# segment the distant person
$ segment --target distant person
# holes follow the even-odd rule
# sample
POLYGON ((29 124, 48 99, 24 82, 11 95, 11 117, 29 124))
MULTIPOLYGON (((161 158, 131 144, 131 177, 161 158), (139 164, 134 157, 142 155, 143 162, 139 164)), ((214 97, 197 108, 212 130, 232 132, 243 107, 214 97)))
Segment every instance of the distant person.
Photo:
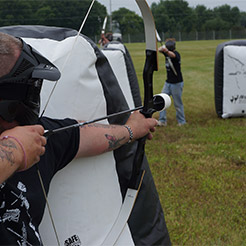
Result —
POLYGON ((106 33, 106 35, 102 34, 101 35, 101 39, 99 40, 99 44, 102 46, 104 46, 110 42, 113 41, 113 34, 111 33, 106 33))
MULTIPOLYGON (((181 57, 179 53, 176 49, 176 44, 175 39, 167 39, 165 45, 162 46, 158 49, 160 53, 164 54, 165 58, 165 63, 167 74, 167 78, 162 90, 162 93, 166 93, 167 94, 173 98, 174 104, 176 111, 176 118, 179 126, 186 124, 186 123, 183 104, 182 99, 182 95, 184 83, 181 71, 181 57)), ((158 123, 158 126, 167 126, 167 121, 166 112, 165 110, 161 112, 160 113, 159 119, 158 123)))

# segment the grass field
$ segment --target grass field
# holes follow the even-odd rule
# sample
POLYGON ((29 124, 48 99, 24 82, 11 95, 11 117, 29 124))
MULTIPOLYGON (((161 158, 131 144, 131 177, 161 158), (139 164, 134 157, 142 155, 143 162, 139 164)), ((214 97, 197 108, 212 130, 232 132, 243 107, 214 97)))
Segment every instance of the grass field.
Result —
MULTIPOLYGON (((177 42, 177 49, 182 55, 182 70, 185 83, 183 97, 186 119, 189 124, 178 128, 175 116, 175 110, 173 105, 167 110, 168 126, 157 128, 153 140, 147 143, 146 152, 165 215, 166 222, 173 245, 228 245, 239 246, 246 245, 246 146, 245 118, 237 118, 224 120, 217 117, 214 104, 214 58, 217 45, 226 40, 217 40, 215 41, 197 41, 177 42)), ((143 95, 142 78, 142 72, 145 56, 145 44, 125 44, 129 50, 133 60, 143 95)), ((166 77, 166 73, 164 65, 164 57, 159 54, 159 71, 154 74, 154 93, 160 93, 166 77)), ((153 116, 158 118, 158 112, 153 116)))

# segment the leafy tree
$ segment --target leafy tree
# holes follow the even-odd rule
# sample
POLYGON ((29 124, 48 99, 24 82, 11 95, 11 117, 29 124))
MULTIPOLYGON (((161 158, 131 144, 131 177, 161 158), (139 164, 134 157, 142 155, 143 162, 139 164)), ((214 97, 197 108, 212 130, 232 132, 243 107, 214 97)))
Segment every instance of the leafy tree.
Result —
POLYGON ((198 5, 194 8, 190 8, 185 0, 160 0, 159 4, 153 3, 151 7, 156 23, 157 30, 160 32, 173 32, 180 31, 189 32, 193 30, 201 31, 206 30, 217 30, 240 29, 240 25, 245 25, 245 15, 239 11, 238 7, 231 7, 227 4, 217 7, 212 10, 207 8, 203 5, 198 5))
POLYGON ((214 8, 210 15, 208 15, 209 17, 207 21, 204 21, 203 28, 208 31, 209 30, 221 30, 238 29, 240 25, 240 12, 238 8, 236 7, 231 8, 229 5, 222 5, 222 6, 214 8))
POLYGON ((197 5, 195 9, 194 10, 196 18, 195 25, 194 25, 197 31, 203 31, 205 22, 210 19, 212 19, 214 15, 212 10, 208 9, 203 5, 197 5))
MULTIPOLYGON (((82 22, 82 21, 86 14, 91 3, 91 0, 65 0, 61 1, 45 0, 45 6, 49 6, 49 9, 44 9, 50 19, 48 18, 44 19, 43 13, 45 12, 40 12, 41 16, 37 15, 37 18, 43 19, 44 23, 40 23, 40 24, 66 27, 78 30, 82 22)), ((83 29, 81 32, 88 36, 93 36, 100 33, 100 31, 104 17, 106 14, 106 7, 102 5, 96 1, 92 9, 83 29)))
MULTIPOLYGON (((166 32, 168 31, 171 24, 171 22, 167 13, 165 7, 163 3, 158 4, 154 2, 151 6, 151 9, 154 16, 156 27, 156 28, 158 31, 159 32, 166 32)), ((163 2, 162 0, 161 2, 163 2)))
POLYGON ((242 12, 240 16, 240 24, 241 26, 246 27, 246 12, 242 12))
POLYGON ((29 1, 19 1, 15 0, 11 1, 3 0, 5 1, 0 1, 0 25, 3 26, 22 24, 30 24, 30 20, 32 19, 33 15, 32 9, 29 1))
POLYGON ((132 34, 141 33, 144 31, 143 22, 142 18, 134 12, 129 10, 125 8, 120 8, 119 10, 112 12, 112 19, 119 24, 119 28, 122 34, 123 35, 128 34, 132 34))
POLYGON ((206 23, 204 25, 205 30, 208 31, 215 30, 213 31, 225 30, 229 30, 230 28, 230 24, 227 22, 223 20, 219 17, 216 17, 216 18, 206 21, 206 23))
MULTIPOLYGON (((1 0, 0 3, 0 26, 17 25, 38 25, 57 26, 66 27, 78 30, 81 24, 84 17, 87 12, 91 2, 90 0, 64 0, 60 1, 48 0, 39 0, 41 1, 33 0, 13 0, 9 1, 5 0, 1 0)), ((96 1, 88 18, 82 31, 85 35, 93 37, 95 35, 100 33, 104 17, 107 13, 105 6, 96 1)))
POLYGON ((41 25, 49 25, 51 21, 51 20, 55 20, 56 18, 55 14, 50 6, 44 6, 42 7, 36 11, 34 15, 35 21, 36 24, 41 25))
MULTIPOLYGON (((199 5, 194 8, 190 8, 187 1, 183 0, 162 0, 151 5, 152 12, 156 23, 156 27, 159 32, 167 32, 171 33, 179 31, 185 32, 189 32, 193 30, 201 31, 206 30, 241 30, 246 28, 246 12, 240 12, 238 7, 231 7, 226 4, 212 9, 208 9, 203 5, 199 5)), ((0 0, 0 26, 17 25, 37 25, 58 26, 70 28, 78 30, 81 24, 82 20, 85 17, 92 0, 6 0, 0 0)), ((135 13, 125 8, 121 8, 111 14, 114 23, 117 23, 123 35, 130 34, 143 33, 143 19, 135 13)), ((82 31, 86 36, 93 37, 100 34, 104 19, 107 14, 106 7, 95 0, 95 3, 82 31)))
POLYGON ((157 25, 157 28, 160 28, 159 32, 160 31, 164 31, 162 32, 171 31, 171 32, 178 31, 185 31, 189 32, 193 29, 195 20, 195 16, 191 8, 187 6, 189 5, 187 4, 189 3, 184 0, 160 0, 159 4, 152 4, 151 9, 152 7, 152 12, 156 21, 157 25))
POLYGON ((216 17, 217 19, 218 17, 222 20, 230 24, 230 27, 237 25, 239 25, 240 21, 240 12, 237 6, 232 8, 228 5, 226 4, 219 7, 214 8, 214 14, 216 17))

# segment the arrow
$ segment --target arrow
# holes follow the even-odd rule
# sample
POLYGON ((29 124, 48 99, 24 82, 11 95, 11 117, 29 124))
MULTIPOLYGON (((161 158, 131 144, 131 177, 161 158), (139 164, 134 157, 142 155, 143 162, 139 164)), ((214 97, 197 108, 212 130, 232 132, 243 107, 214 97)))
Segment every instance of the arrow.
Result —
MULTIPOLYGON (((51 130, 45 130, 44 135, 47 138, 56 133, 75 128, 82 127, 86 125, 101 121, 107 119, 111 118, 125 114, 129 113, 134 111, 141 110, 145 107, 142 106, 140 106, 133 109, 130 109, 115 113, 92 120, 74 124, 72 125, 67 126, 51 130)), ((161 93, 154 96, 153 101, 153 112, 160 111, 162 111, 169 107, 171 103, 170 97, 166 94, 165 93, 161 93)))

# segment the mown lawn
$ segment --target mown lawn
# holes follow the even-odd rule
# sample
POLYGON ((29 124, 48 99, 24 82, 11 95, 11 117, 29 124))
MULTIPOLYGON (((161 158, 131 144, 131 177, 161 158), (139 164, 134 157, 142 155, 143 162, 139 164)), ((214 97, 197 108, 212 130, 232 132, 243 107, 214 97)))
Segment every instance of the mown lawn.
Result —
MULTIPOLYGON (((146 151, 164 211, 167 225, 173 245, 231 245, 236 246, 246 245, 246 147, 246 118, 222 119, 218 118, 215 111, 214 94, 214 58, 217 45, 226 40, 217 40, 213 41, 197 41, 177 42, 177 49, 182 55, 182 70, 185 84, 183 98, 186 117, 188 124, 178 128, 175 116, 175 110, 173 105, 167 110, 168 122, 168 127, 157 128, 153 140, 147 143, 146 151)), ((143 94, 142 77, 145 44, 140 43, 136 44, 126 44, 132 57, 138 77, 142 96, 143 94)), ((154 93, 160 93, 166 76, 164 64, 164 58, 160 53, 159 58, 159 71, 154 74, 154 93)), ((153 116, 158 118, 158 112, 153 116)))

